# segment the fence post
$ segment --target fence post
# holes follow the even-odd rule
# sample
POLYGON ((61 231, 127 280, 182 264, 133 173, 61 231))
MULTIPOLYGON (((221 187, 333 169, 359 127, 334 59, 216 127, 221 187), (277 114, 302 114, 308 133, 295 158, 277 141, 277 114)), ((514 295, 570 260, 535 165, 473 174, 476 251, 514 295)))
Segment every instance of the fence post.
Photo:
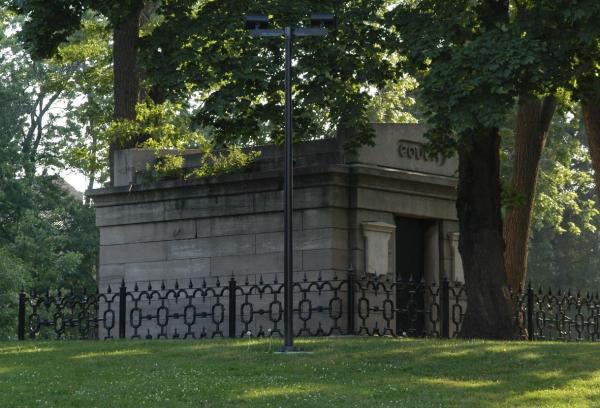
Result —
POLYGON ((23 341, 25 338, 25 313, 26 299, 26 295, 23 288, 19 294, 18 317, 18 340, 23 341))
POLYGON ((533 342, 534 338, 534 295, 535 297, 534 291, 531 285, 531 280, 528 285, 527 292, 527 320, 528 340, 533 342))
POLYGON ((442 281, 441 290, 441 312, 442 316, 441 323, 442 337, 446 338, 450 338, 449 324, 450 316, 449 281, 445 276, 442 281))
POLYGON ((236 291, 237 285, 234 277, 232 276, 229 282, 229 338, 236 338, 236 291))
POLYGON ((347 276, 348 288, 347 296, 348 308, 348 314, 347 319, 348 331, 347 329, 349 335, 355 335, 355 312, 354 281, 355 279, 353 270, 350 269, 347 276))
POLYGON ((126 306, 127 288, 126 288, 124 279, 123 277, 121 284, 119 292, 119 338, 124 340, 126 332, 126 306))

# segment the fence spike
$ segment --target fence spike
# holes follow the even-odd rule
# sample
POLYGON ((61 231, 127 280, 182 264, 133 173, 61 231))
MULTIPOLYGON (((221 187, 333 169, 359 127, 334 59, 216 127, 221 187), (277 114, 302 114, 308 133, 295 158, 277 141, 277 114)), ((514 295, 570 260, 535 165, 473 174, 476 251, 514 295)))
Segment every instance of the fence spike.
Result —
POLYGON ((275 273, 274 278, 274 284, 278 284, 278 278, 277 273, 275 273))
POLYGON ((110 294, 112 293, 112 289, 109 283, 107 290, 107 293, 110 294))
POLYGON ((567 293, 568 297, 571 297, 572 296, 571 292, 571 288, 568 288, 568 295, 567 293))
POLYGON ((560 297, 562 294, 561 290, 559 287, 557 295, 560 297))
POLYGON ((540 296, 544 294, 543 293, 542 287, 540 284, 538 291, 538 293, 540 296))
POLYGON ((139 289, 137 280, 134 285, 134 291, 136 291, 136 293, 139 289))
POLYGON ((549 296, 552 296, 552 288, 549 288, 548 293, 549 296))
POLYGON ((189 289, 193 289, 194 285, 193 287, 193 283, 191 279, 189 281, 188 287, 189 289))
POLYGON ((581 296, 581 292, 579 288, 577 290, 577 298, 580 298, 581 296))
POLYGON ((125 285, 125 281, 123 276, 121 282, 121 287, 124 287, 125 285))
POLYGON ((308 281, 306 273, 306 271, 304 271, 303 278, 303 282, 307 282, 308 281))
POLYGON ((249 280, 248 275, 245 276, 245 280, 244 282, 245 286, 248 286, 249 284, 249 280))
POLYGON ((166 286, 165 287, 165 283, 164 280, 162 280, 160 288, 164 291, 166 286))
POLYGON ((177 278, 174 285, 175 290, 178 290, 179 288, 179 284, 177 278))
POLYGON ((263 277, 262 273, 261 272, 259 280, 259 284, 262 285, 264 284, 263 277))
POLYGON ((152 284, 150 280, 148 283, 148 289, 146 290, 150 291, 154 290, 152 288, 152 284))
POLYGON ((202 288, 206 288, 207 285, 206 282, 205 278, 203 278, 202 283, 202 288))
POLYGON ((221 283, 219 277, 217 277, 216 283, 216 287, 220 287, 221 283))
POLYGON ((318 279, 317 277, 318 282, 321 282, 322 280, 322 271, 320 270, 318 274, 318 279))

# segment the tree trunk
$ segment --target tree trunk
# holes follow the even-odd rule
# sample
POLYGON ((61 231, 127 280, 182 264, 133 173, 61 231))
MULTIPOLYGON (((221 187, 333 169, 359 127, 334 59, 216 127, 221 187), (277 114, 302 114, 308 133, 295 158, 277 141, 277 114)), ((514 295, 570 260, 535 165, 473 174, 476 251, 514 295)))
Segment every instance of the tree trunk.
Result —
POLYGON ((596 187, 599 198, 600 198, 600 99, 590 96, 584 95, 582 99, 582 110, 586 133, 587 133, 588 141, 590 152, 596 187))
POLYGON ((504 255, 507 281, 510 287, 516 290, 523 287, 527 272, 528 247, 531 221, 541 154, 547 139, 548 131, 556 105, 555 96, 546 96, 545 98, 525 97, 520 98, 515 137, 515 144, 511 185, 515 193, 520 195, 523 201, 510 210, 505 219, 503 233, 506 247, 504 255))
MULTIPOLYGON (((160 104, 166 101, 165 100, 164 94, 161 89, 157 84, 152 84, 149 88, 147 93, 143 85, 139 90, 139 101, 143 101, 149 98, 156 104, 160 104)), ((139 24, 142 28, 151 21, 152 17, 156 15, 160 5, 160 1, 148 0, 144 2, 144 6, 140 13, 139 24)), ((142 83, 147 79, 146 72, 140 70, 138 71, 140 83, 142 83)))
POLYGON ((139 35, 139 17, 141 9, 136 9, 129 14, 114 28, 113 35, 114 44, 113 49, 114 79, 113 78, 114 92, 114 118, 134 120, 136 116, 135 106, 138 100, 139 85, 139 81, 137 69, 137 50, 139 35))
MULTIPOLYGON (((115 120, 127 119, 128 120, 135 120, 136 116, 136 105, 138 100, 139 88, 139 79, 137 69, 137 51, 139 36, 139 20, 141 7, 131 11, 131 13, 126 16, 114 27, 113 34, 113 63, 114 111, 113 116, 115 120)), ((118 140, 111 140, 109 147, 109 158, 110 174, 111 184, 114 177, 114 172, 113 153, 118 147, 118 140)))
POLYGON ((502 233, 501 204, 501 189, 499 175, 499 151, 500 137, 498 129, 482 129, 473 139, 459 147, 459 173, 457 207, 460 233, 459 248, 463 262, 467 293, 468 304, 460 335, 467 338, 515 339, 521 335, 515 319, 514 307, 509 295, 504 266, 504 243, 502 233))

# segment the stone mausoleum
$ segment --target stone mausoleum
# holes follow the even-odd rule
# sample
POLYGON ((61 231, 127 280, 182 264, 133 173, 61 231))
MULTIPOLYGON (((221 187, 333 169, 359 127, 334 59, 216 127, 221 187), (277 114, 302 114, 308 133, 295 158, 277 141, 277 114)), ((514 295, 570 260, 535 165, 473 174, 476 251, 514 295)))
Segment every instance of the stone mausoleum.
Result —
MULTIPOLYGON (((395 124, 374 124, 376 145, 363 147, 354 155, 345 154, 338 139, 318 140, 295 144, 294 237, 294 267, 300 277, 306 274, 354 271, 400 278, 434 282, 446 277, 452 281, 462 281, 462 271, 457 245, 458 226, 455 206, 457 159, 428 159, 422 148, 424 128, 419 125, 395 124)), ((216 277, 268 275, 283 272, 283 220, 282 211, 283 165, 282 148, 275 146, 263 146, 256 162, 242 172, 190 182, 175 181, 141 182, 148 163, 155 160, 153 153, 139 148, 116 152, 114 186, 90 191, 96 207, 96 222, 100 232, 100 264, 98 277, 100 288, 109 283, 183 280, 216 277)), ((191 153, 186 158, 186 166, 194 166, 199 157, 191 153)))
MULTIPOLYGON (((314 140, 295 144, 294 215, 294 266, 296 279, 313 278, 318 274, 325 280, 334 276, 343 277, 351 270, 358 275, 365 273, 393 279, 438 282, 445 277, 454 282, 462 282, 462 267, 458 250, 458 225, 455 205, 457 158, 428 158, 422 149, 424 128, 420 125, 398 124, 374 124, 375 146, 363 146, 353 155, 346 154, 339 139, 314 140)), ((148 164, 156 160, 151 150, 133 149, 116 152, 114 186, 89 192, 96 207, 96 222, 100 232, 99 286, 118 285, 123 278, 128 287, 152 282, 156 284, 220 279, 224 282, 232 276, 256 282, 261 277, 266 281, 283 272, 283 149, 278 146, 262 146, 260 157, 248 168, 236 173, 192 181, 169 180, 147 183, 144 176, 148 164)), ((199 155, 190 152, 185 155, 185 166, 198 165, 199 155)))

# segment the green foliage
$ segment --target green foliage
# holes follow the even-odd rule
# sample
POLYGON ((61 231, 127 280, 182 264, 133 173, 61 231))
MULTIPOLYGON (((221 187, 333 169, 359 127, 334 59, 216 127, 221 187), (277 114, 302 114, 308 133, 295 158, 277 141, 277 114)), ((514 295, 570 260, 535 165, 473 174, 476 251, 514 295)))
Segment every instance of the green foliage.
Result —
POLYGON ((22 261, 5 248, 0 247, 0 339, 15 338, 17 323, 17 315, 15 312, 18 306, 18 292, 30 282, 30 277, 23 265, 22 261))
POLYGON ((23 25, 21 35, 31 54, 35 59, 42 59, 51 57, 55 55, 60 45, 66 42, 70 36, 82 28, 82 21, 87 11, 92 11, 100 12, 110 20, 112 24, 116 24, 133 9, 140 9, 144 0, 9 0, 5 2, 14 10, 27 18, 23 25))
POLYGON ((136 105, 137 114, 136 121, 119 120, 114 122, 107 131, 109 139, 118 140, 126 146, 135 145, 135 141, 143 137, 143 141, 138 147, 153 149, 158 160, 150 169, 152 178, 177 177, 187 179, 193 177, 204 177, 231 172, 246 167, 258 156, 258 152, 252 151, 246 153, 239 146, 227 145, 227 149, 221 151, 199 131, 190 131, 190 124, 191 118, 182 105, 169 102, 158 104, 149 102, 136 105), (184 152, 191 149, 201 155, 200 166, 188 169, 184 168, 184 152))
POLYGON ((160 11, 162 23, 143 39, 142 60, 151 82, 158 85, 170 98, 185 97, 191 93, 195 95, 198 107, 194 116, 195 123, 209 129, 216 143, 259 144, 268 141, 281 142, 284 104, 283 86, 283 38, 252 38, 244 28, 244 16, 250 12, 262 12, 270 16, 273 27, 296 26, 306 22, 311 11, 335 11, 339 25, 325 38, 296 38, 294 49, 294 71, 293 75, 295 107, 295 136, 297 140, 335 135, 336 128, 353 128, 359 130, 347 147, 352 148, 371 141, 372 131, 368 125, 371 91, 393 85, 395 64, 381 45, 388 33, 381 18, 387 1, 316 1, 307 0, 292 2, 279 0, 261 1, 178 1, 162 1, 160 11))
POLYGON ((553 284, 565 287, 594 288, 600 284, 600 242, 598 235, 600 220, 590 159, 585 142, 585 136, 578 106, 570 110, 556 115, 550 130, 549 140, 542 157, 534 217, 529 265, 531 279, 543 284, 553 284))
POLYGON ((112 90, 113 72, 111 67, 112 61, 112 53, 110 41, 110 29, 107 19, 92 13, 85 13, 81 30, 70 36, 69 41, 60 46, 54 59, 59 61, 63 65, 72 65, 77 67, 67 79, 67 84, 73 95, 69 100, 65 111, 65 125, 61 131, 61 135, 67 142, 62 158, 66 167, 82 172, 90 181, 91 188, 94 181, 102 183, 108 179, 108 146, 110 141, 107 137, 106 131, 112 118, 112 90))
MULTIPOLYGON (((295 97, 295 128, 297 140, 333 136, 337 129, 356 129, 346 147, 351 150, 373 139, 369 120, 414 120, 406 110, 413 101, 402 93, 413 88, 414 82, 409 78, 396 76, 397 58, 383 46, 390 34, 382 19, 390 0, 350 2, 334 0, 323 2, 308 0, 291 3, 281 0, 241 2, 233 0, 223 1, 172 0, 160 2, 160 9, 142 27, 141 63, 145 85, 174 100, 190 102, 189 95, 193 95, 191 106, 195 106, 194 125, 208 131, 217 144, 226 143, 246 145, 282 140, 283 94, 281 85, 283 54, 281 39, 252 39, 243 28, 243 17, 246 13, 261 11, 271 15, 274 25, 299 24, 306 21, 311 11, 335 11, 339 23, 326 39, 298 38, 295 45, 294 91, 295 97)), ((114 27, 126 13, 141 8, 141 0, 126 1, 52 0, 43 4, 38 0, 13 0, 12 7, 28 19, 23 23, 22 36, 35 58, 60 54, 60 46, 85 25, 86 16, 91 11, 100 12, 114 27)), ((71 148, 70 162, 81 167, 86 151, 96 151, 92 146, 71 148)))
POLYGON ((478 129, 503 127, 507 116, 512 109, 516 97, 527 92, 543 92, 550 88, 548 74, 540 69, 549 59, 549 45, 533 33, 524 33, 521 20, 504 15, 501 6, 498 12, 488 16, 481 2, 466 0, 451 2, 427 0, 416 2, 403 2, 388 13, 388 21, 397 28, 397 47, 409 58, 403 66, 419 80, 419 95, 424 106, 423 112, 431 128, 428 134, 432 142, 432 149, 449 154, 455 149, 458 143, 468 143, 478 129))
MULTIPOLYGON (((537 284, 565 287, 594 288, 600 284, 599 241, 600 214, 596 201, 595 186, 579 104, 571 102, 570 95, 563 93, 558 95, 560 102, 550 127, 548 139, 542 154, 534 204, 528 263, 528 278, 537 284)), ((511 176, 514 145, 513 123, 516 115, 511 112, 502 131, 502 176, 504 185, 503 196, 503 208, 505 212, 522 202, 523 197, 512 192, 508 187, 511 176)))
POLYGON ((416 113, 411 112, 411 108, 416 108, 414 93, 418 85, 415 79, 405 75, 396 80, 389 81, 382 89, 376 90, 368 107, 368 116, 370 122, 379 123, 417 123, 416 113))
POLYGON ((40 289, 47 287, 94 287, 97 257, 98 233, 95 227, 93 210, 68 194, 60 178, 50 175, 65 167, 65 154, 72 139, 66 136, 65 128, 70 128, 74 136, 85 137, 85 131, 69 122, 69 117, 61 114, 60 106, 67 106, 82 95, 86 61, 84 56, 43 61, 32 61, 16 35, 23 19, 0 8, 0 79, 0 239, 0 337, 15 336, 16 308, 6 309, 6 305, 14 305, 17 290, 22 286, 40 289))

